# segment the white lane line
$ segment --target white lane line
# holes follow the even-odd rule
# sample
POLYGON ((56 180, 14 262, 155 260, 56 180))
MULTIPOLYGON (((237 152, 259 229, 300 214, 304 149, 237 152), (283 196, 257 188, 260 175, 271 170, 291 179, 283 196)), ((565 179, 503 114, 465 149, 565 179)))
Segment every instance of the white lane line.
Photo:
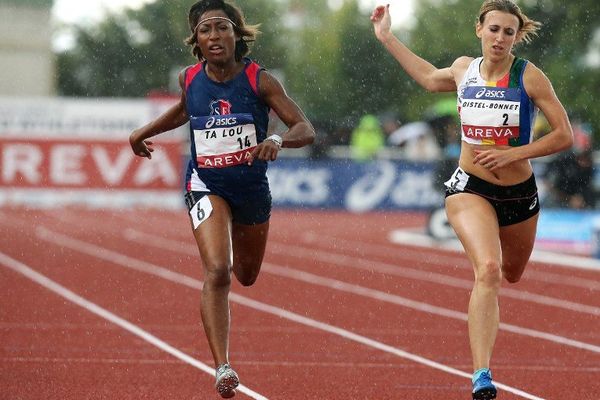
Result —
MULTIPOLYGON (((414 246, 448 250, 463 253, 462 245, 457 240, 439 241, 419 232, 415 232, 414 229, 409 228, 407 229, 400 229, 390 232, 389 239, 391 243, 409 244, 414 246)), ((592 258, 574 256, 534 249, 531 260, 534 261, 561 267, 576 268, 587 270, 600 271, 600 260, 592 258)), ((124 215, 124 219, 132 222, 136 222, 134 216, 128 215, 124 215)))
MULTIPOLYGON (((551 265, 556 265, 566 267, 595 271, 600 271, 600 260, 592 258, 565 255, 557 253, 538 250, 534 249, 531 258, 532 261, 541 262, 551 265)), ((394 230, 389 235, 390 241, 394 243, 431 248, 443 248, 441 249, 463 252, 462 246, 458 240, 439 241, 425 235, 405 230, 394 230)))
MULTIPOLYGON (((350 293, 391 303, 419 311, 463 321, 467 321, 468 317, 467 313, 457 311, 428 304, 385 292, 364 287, 294 269, 288 267, 284 268, 267 263, 263 263, 264 271, 289 278, 350 293)), ((512 333, 546 340, 559 344, 593 352, 600 353, 600 346, 571 339, 562 336, 505 323, 500 323, 499 328, 512 333)), ((122 233, 128 240, 132 240, 156 247, 176 252, 182 251, 186 254, 195 254, 196 250, 194 246, 183 242, 162 238, 158 236, 137 231, 133 229, 127 229, 122 233)), ((333 257, 328 257, 328 262, 337 262, 343 255, 337 254, 333 257)), ((359 259, 351 258, 350 260, 342 261, 343 265, 353 265, 352 260, 359 264, 359 259)), ((318 257, 318 252, 310 252, 312 258, 318 257)), ((303 249, 302 255, 306 257, 308 249, 303 249)), ((286 254, 292 254, 292 249, 287 249, 286 254)), ((450 280, 454 278, 446 277, 450 280)), ((376 263, 367 265, 376 265, 376 263)))
MULTIPOLYGON (((455 255, 450 254, 444 255, 438 254, 428 259, 423 259, 423 254, 417 250, 404 248, 398 253, 398 247, 393 244, 385 245, 352 241, 340 238, 324 237, 342 252, 345 246, 352 249, 360 248, 361 252, 378 255, 393 253, 396 259, 404 259, 409 262, 414 262, 414 259, 418 259, 429 264, 445 266, 454 266, 470 270, 472 269, 464 255, 461 245, 451 244, 451 250, 455 255)), ((600 281, 595 281, 562 274, 558 274, 546 271, 528 270, 525 279, 530 280, 569 286, 591 290, 600 291, 600 281)), ((63 222, 67 221, 77 224, 81 224, 81 215, 66 211, 58 215, 52 215, 52 217, 63 222)), ((324 245, 323 235, 312 232, 306 232, 301 236, 304 241, 313 245, 324 245)), ((406 230, 410 236, 414 235, 428 239, 425 247, 438 248, 440 243, 427 236, 413 230, 406 230)), ((119 213, 118 217, 127 222, 135 222, 135 216, 119 213)), ((269 242, 272 245, 287 245, 272 237, 269 242)), ((99 230, 114 229, 114 221, 103 225, 106 227, 99 230)), ((555 253, 547 253, 551 256, 550 264, 557 264, 552 262, 555 258, 555 253)), ((94 223, 95 228, 104 221, 98 221, 94 223)), ((181 231, 172 231, 180 236, 181 231)), ((175 217, 179 217, 179 213, 174 213, 175 217)), ((523 297, 523 292, 518 295, 523 297)), ((542 260, 533 260, 538 262, 542 260)))
MULTIPOLYGON (((393 347, 335 326, 305 317, 295 313, 230 292, 229 299, 233 302, 308 326, 340 336, 365 345, 415 362, 450 374, 470 379, 471 374, 428 359, 393 347)), ((192 288, 201 290, 203 282, 156 265, 132 258, 123 254, 55 232, 51 231, 44 227, 38 227, 36 233, 41 239, 82 252, 91 256, 128 268, 160 277, 192 288)), ((530 400, 544 400, 544 399, 505 384, 495 381, 496 386, 501 389, 530 400)))
MULTIPOLYGON (((212 376, 215 374, 215 370, 207 365, 172 346, 139 327, 92 302, 76 294, 63 286, 34 270, 30 267, 0 252, 0 264, 15 271, 73 303, 109 321, 188 364, 212 376)), ((257 393, 243 385, 238 386, 239 391, 257 400, 267 400, 267 398, 257 393)))
MULTIPOLYGON (((343 253, 345 245, 350 249, 357 248, 372 255, 376 255, 394 253, 395 257, 405 259, 409 262, 414 262, 414 259, 423 260, 423 253, 416 249, 404 248, 398 253, 398 247, 393 244, 385 245, 352 241, 334 237, 324 237, 331 243, 333 248, 343 245, 339 250, 343 253)), ((591 290, 600 291, 600 280, 593 281, 564 274, 558 274, 547 271, 528 270, 526 274, 526 279, 560 285, 564 285, 591 290)), ((456 254, 437 254, 433 257, 423 261, 434 265, 451 266, 456 266, 470 270, 473 270, 465 256, 460 243, 455 241, 447 244, 447 249, 456 254)), ((574 263, 570 265, 570 259, 565 259, 565 255, 534 250, 533 261, 547 264, 551 267, 558 264, 556 260, 562 259, 566 262, 559 265, 566 267, 570 267, 580 262, 587 263, 589 259, 582 257, 575 257, 574 263)), ((440 248, 440 243, 425 235, 409 230, 398 232, 407 232, 408 236, 424 239, 424 245, 416 247, 440 248)), ((312 244, 323 245, 323 235, 312 232, 307 232, 301 236, 303 240, 312 244)), ((272 237, 269 241, 271 250, 276 245, 288 245, 272 237)), ((130 222, 135 222, 135 217, 128 215, 122 215, 123 219, 130 222)), ((172 233, 181 236, 181 231, 177 230, 172 233)), ((523 297, 522 291, 516 296, 523 297)), ((593 266, 596 262, 600 266, 600 261, 592 262, 593 266)), ((591 312, 597 314, 597 308, 591 312)), ((314 246, 309 251, 314 252, 314 246)), ((473 281, 469 281, 471 288, 473 281)), ((587 305, 582 305, 584 310, 587 305)), ((445 242, 441 242, 443 248, 445 242)), ((574 308, 580 308, 576 304, 574 308)), ((413 246, 414 243, 407 243, 413 246)), ((542 300, 543 305, 546 300, 542 300)))
MULTIPOLYGON (((416 301, 403 297, 372 289, 367 288, 333 279, 323 277, 302 271, 279 267, 265 262, 263 265, 268 272, 281 276, 298 280, 308 283, 342 291, 391 303, 423 312, 463 321, 467 321, 468 314, 416 301)), ((593 352, 600 353, 600 346, 590 344, 574 340, 561 336, 500 322, 499 329, 524 336, 528 336, 553 342, 559 344, 593 352)))
MULTIPOLYGON (((328 251, 321 251, 314 248, 281 244, 269 246, 268 251, 274 253, 302 258, 306 257, 307 252, 310 252, 312 259, 348 268, 353 268, 368 271, 375 271, 386 274, 417 280, 435 283, 445 286, 454 287, 466 290, 472 290, 473 282, 448 275, 405 267, 399 265, 380 262, 328 251)), ((570 301, 510 288, 504 287, 499 291, 501 296, 563 309, 574 312, 578 312, 595 316, 600 316, 600 307, 591 306, 570 301)), ((165 238, 128 228, 122 234, 129 240, 137 241, 146 244, 150 243, 155 247, 166 249, 172 251, 181 251, 193 256, 198 254, 197 248, 189 243, 165 238)))
MULTIPOLYGON (((398 276, 415 280, 430 282, 446 286, 469 290, 473 288, 473 281, 454 277, 449 275, 407 267, 399 265, 375 261, 345 254, 292 245, 281 245, 269 247, 269 252, 290 256, 290 255, 302 258, 306 257, 306 252, 310 251, 311 257, 330 264, 367 271, 375 271, 386 274, 398 276)), ((508 287, 502 287, 499 294, 500 296, 544 305, 600 317, 600 307, 583 304, 520 290, 516 290, 508 287)))
MULTIPOLYGON (((417 260, 432 265, 450 267, 456 267, 471 271, 472 268, 461 246, 452 245, 451 254, 442 254, 438 253, 424 259, 422 250, 403 247, 402 250, 392 243, 388 245, 360 242, 323 235, 313 232, 305 232, 302 236, 303 241, 313 246, 336 248, 341 252, 348 251, 356 252, 358 248, 363 255, 370 255, 392 254, 395 259, 410 262, 417 260)), ((600 290, 600 280, 596 281, 572 276, 545 271, 530 270, 525 273, 528 280, 532 280, 593 290, 600 290)), ((436 242, 427 236, 408 230, 408 236, 421 236, 427 238, 424 246, 414 246, 436 249, 441 248, 436 244, 445 242, 436 242)), ((407 243, 413 247, 412 243, 407 243)))
POLYGON ((170 364, 178 365, 181 362, 176 360, 146 359, 126 359, 104 358, 79 358, 37 357, 9 357, 5 358, 0 358, 0 360, 4 362, 25 363, 56 363, 60 364, 69 363, 96 364, 129 364, 136 365, 155 364, 159 365, 170 364))
MULTIPOLYGON (((418 232, 411 228, 407 229, 399 229, 391 231, 389 235, 389 239, 391 243, 405 244, 414 246, 448 250, 461 253, 464 251, 459 241, 454 239, 443 241, 437 240, 425 234, 418 232)), ((534 249, 531 259, 533 261, 564 267, 584 269, 587 270, 600 271, 600 260, 584 257, 574 256, 534 249)), ((136 222, 135 217, 127 214, 123 215, 119 216, 130 222, 136 222)), ((344 240, 335 237, 335 241, 344 240)), ((62 219, 61 215, 55 218, 62 219)), ((361 246, 367 245, 362 242, 361 246)), ((377 245, 368 245, 372 247, 377 245)))
MULTIPOLYGON (((444 372, 466 378, 471 379, 471 374, 456 369, 423 357, 393 347, 361 335, 356 334, 347 330, 318 321, 263 303, 249 299, 247 299, 248 303, 244 305, 294 321, 314 328, 319 329, 362 344, 415 362, 444 372)), ((495 385, 502 390, 506 391, 530 400, 544 400, 544 399, 521 390, 496 381, 494 381, 495 385)))

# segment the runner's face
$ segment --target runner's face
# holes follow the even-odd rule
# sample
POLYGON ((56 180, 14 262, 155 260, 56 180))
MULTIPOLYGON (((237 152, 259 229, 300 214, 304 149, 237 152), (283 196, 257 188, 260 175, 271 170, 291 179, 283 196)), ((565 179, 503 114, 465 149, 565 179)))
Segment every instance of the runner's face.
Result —
POLYGON ((478 23, 476 31, 477 35, 482 41, 482 49, 484 57, 495 58, 504 58, 510 54, 514 45, 518 38, 519 19, 515 15, 505 12, 495 10, 486 13, 483 24, 478 23))
POLYGON ((202 14, 198 21, 206 20, 199 24, 196 29, 198 44, 205 59, 210 62, 219 63, 230 61, 235 58, 235 45, 237 38, 232 23, 224 19, 207 19, 215 16, 230 19, 225 12, 221 10, 212 10, 202 14))

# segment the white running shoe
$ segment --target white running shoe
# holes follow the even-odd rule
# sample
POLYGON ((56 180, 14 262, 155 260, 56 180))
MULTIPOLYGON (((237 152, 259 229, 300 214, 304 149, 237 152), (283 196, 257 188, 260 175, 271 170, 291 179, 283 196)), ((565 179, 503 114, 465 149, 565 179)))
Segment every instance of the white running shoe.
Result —
POLYGON ((222 398, 229 398, 234 397, 236 393, 235 389, 239 384, 239 378, 237 374, 230 366, 231 365, 225 363, 218 366, 216 370, 216 388, 218 392, 222 398))

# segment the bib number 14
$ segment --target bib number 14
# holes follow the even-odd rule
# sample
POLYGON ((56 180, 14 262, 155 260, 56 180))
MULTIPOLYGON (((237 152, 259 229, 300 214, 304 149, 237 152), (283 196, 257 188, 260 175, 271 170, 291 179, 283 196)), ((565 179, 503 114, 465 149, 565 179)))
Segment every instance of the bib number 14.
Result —
POLYGON ((244 137, 243 141, 241 137, 237 138, 237 141, 241 150, 242 150, 245 148, 251 147, 252 145, 252 144, 248 136, 244 136, 244 137))

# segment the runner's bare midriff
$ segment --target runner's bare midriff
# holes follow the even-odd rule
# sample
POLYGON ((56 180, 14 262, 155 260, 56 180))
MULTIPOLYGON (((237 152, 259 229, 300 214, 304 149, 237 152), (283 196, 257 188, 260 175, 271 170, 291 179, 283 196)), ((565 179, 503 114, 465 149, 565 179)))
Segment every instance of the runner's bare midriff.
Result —
POLYGON ((473 159, 475 156, 475 150, 488 150, 492 149, 505 150, 512 148, 509 146, 473 145, 463 141, 461 147, 461 155, 459 161, 459 166, 467 173, 478 177, 495 185, 508 186, 520 183, 528 179, 532 173, 532 168, 529 160, 520 160, 512 163, 505 167, 496 169, 492 172, 480 164, 474 164, 473 159))

